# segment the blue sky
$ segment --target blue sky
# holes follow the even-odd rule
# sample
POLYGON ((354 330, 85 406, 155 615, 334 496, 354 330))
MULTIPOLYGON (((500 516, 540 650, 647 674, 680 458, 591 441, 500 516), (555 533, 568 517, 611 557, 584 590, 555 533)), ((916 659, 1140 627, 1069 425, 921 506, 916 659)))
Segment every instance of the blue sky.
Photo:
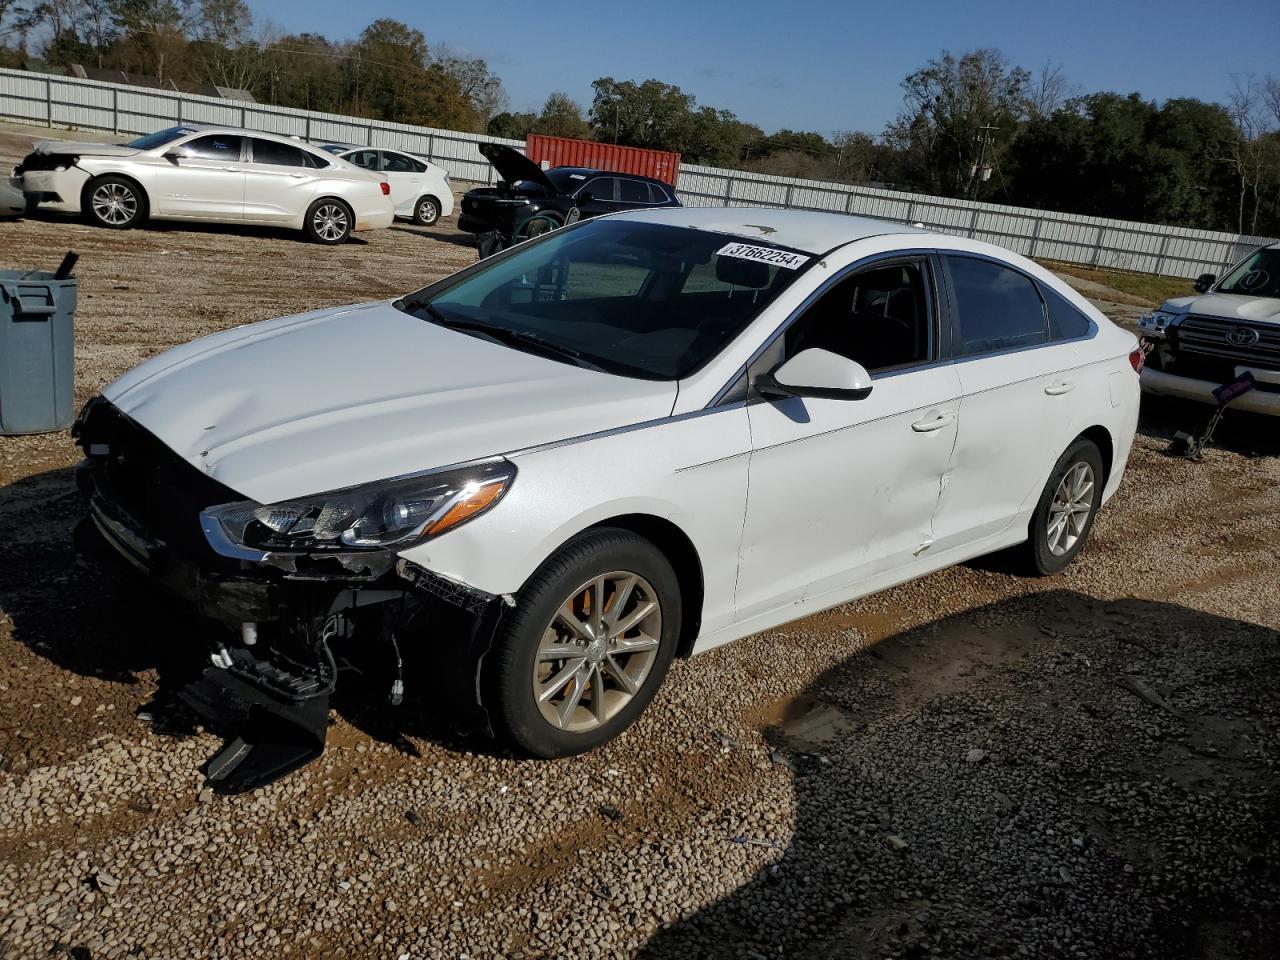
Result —
POLYGON ((292 32, 314 32, 335 39, 354 37, 369 21, 386 15, 421 29, 431 45, 444 43, 460 53, 484 57, 503 80, 514 109, 537 109, 550 91, 562 89, 587 107, 594 78, 607 75, 620 79, 658 78, 697 96, 699 104, 726 108, 770 131, 783 127, 827 132, 852 129, 879 132, 901 107, 900 79, 945 48, 957 52, 982 46, 997 46, 1012 61, 1034 70, 1048 60, 1061 64, 1069 80, 1083 92, 1098 90, 1136 91, 1156 100, 1185 96, 1219 101, 1229 93, 1231 73, 1280 74, 1280 0, 1233 0, 1227 6, 1192 0, 886 0, 871 3, 800 0, 695 0, 578 4, 555 2, 362 0, 248 0, 257 18, 292 32))

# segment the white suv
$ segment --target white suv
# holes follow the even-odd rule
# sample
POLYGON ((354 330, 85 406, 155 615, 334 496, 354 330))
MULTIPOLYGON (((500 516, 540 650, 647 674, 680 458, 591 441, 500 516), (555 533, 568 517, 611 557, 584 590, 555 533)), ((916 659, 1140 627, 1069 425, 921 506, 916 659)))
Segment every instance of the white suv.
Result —
POLYGON ((1232 399, 1232 409, 1280 416, 1280 242, 1253 251, 1234 266, 1221 281, 1207 273, 1196 280, 1197 295, 1169 300, 1139 321, 1140 330, 1149 343, 1150 350, 1142 379, 1142 387, 1150 392, 1216 404, 1215 388, 1249 373, 1255 388, 1232 399))
MULTIPOLYGON (((616 736, 649 704, 674 657, 696 653, 988 552, 1017 546, 1031 572, 1057 572, 1080 552, 1099 508, 1118 488, 1137 425, 1138 343, 1041 266, 984 243, 869 219, 774 209, 656 209, 592 219, 516 246, 399 300, 329 309, 220 332, 152 359, 107 386, 75 429, 87 456, 78 474, 97 537, 229 627, 192 702, 221 720, 265 712, 309 729, 309 743, 322 742, 336 660, 363 653, 387 669, 390 697, 456 695, 524 751, 547 758, 578 753, 616 736)), ((261 732, 245 734, 213 768, 224 789, 250 787, 266 775, 244 760, 261 732)))

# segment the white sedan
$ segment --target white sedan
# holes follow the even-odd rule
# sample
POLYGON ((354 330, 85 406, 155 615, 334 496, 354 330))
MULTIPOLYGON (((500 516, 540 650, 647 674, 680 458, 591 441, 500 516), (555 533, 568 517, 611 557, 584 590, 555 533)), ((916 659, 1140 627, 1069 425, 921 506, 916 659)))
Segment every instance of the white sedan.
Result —
POLYGON ((397 217, 411 220, 420 225, 432 225, 441 218, 451 216, 454 208, 453 191, 448 172, 427 160, 401 151, 375 147, 362 147, 340 144, 326 144, 321 148, 363 169, 376 173, 388 181, 397 217))
POLYGON ((50 140, 40 142, 14 171, 21 181, 28 206, 84 216, 92 224, 115 229, 137 227, 149 219, 276 225, 304 231, 313 241, 330 245, 345 242, 353 232, 390 226, 393 216, 389 185, 378 177, 292 138, 239 129, 177 126, 120 145, 50 140))
MULTIPOLYGON (((1135 341, 1044 268, 1005 249, 877 220, 795 211, 703 208, 644 211, 593 219, 514 247, 398 300, 318 311, 221 332, 146 361, 91 401, 76 430, 87 456, 79 474, 97 536, 229 627, 193 703, 218 716, 209 687, 235 686, 245 700, 281 680, 296 698, 327 696, 335 681, 334 657, 366 655, 391 671, 390 697, 455 693, 520 749, 541 757, 567 756, 602 744, 631 724, 653 697, 673 658, 703 651, 995 550, 1016 548, 1030 573, 1051 575, 1079 555, 1099 509, 1119 486, 1136 428, 1142 355, 1135 341)), ((235 769, 254 733, 214 769, 227 790, 263 782, 259 767, 235 769)))

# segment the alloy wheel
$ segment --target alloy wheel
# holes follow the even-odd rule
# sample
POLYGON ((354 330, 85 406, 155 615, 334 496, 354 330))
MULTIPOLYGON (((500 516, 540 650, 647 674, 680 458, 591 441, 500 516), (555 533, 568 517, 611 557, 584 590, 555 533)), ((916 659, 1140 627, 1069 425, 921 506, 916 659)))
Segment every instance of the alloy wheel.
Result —
POLYGON ((598 576, 579 587, 563 601, 544 630, 537 650, 532 691, 542 716, 554 727, 576 733, 594 730, 616 715, 641 691, 653 668, 662 636, 662 610, 655 590, 646 579, 630 571, 615 571, 598 576))
POLYGON ((348 231, 349 222, 346 210, 336 203, 327 203, 319 206, 316 210, 313 217, 313 226, 317 234, 323 239, 329 241, 336 241, 342 239, 348 231))
POLYGON ((91 198, 91 206, 94 213, 102 222, 117 226, 127 224, 138 214, 138 198, 132 190, 122 183, 113 182, 100 185, 93 192, 91 198))
POLYGON ((1046 531, 1048 547, 1054 556, 1063 556, 1074 548, 1084 534, 1093 506, 1093 496, 1095 479, 1093 468, 1089 463, 1081 461, 1074 464, 1062 477, 1049 508, 1046 531))
POLYGON ((421 222, 429 224, 434 222, 438 217, 438 210, 434 201, 428 199, 421 201, 418 207, 418 217, 421 222))

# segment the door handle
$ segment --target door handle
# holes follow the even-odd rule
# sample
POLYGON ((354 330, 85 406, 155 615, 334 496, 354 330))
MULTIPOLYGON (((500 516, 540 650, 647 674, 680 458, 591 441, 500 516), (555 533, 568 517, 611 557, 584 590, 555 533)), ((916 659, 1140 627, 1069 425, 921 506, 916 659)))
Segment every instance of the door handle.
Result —
POLYGON ((306 174, 296 173, 289 174, 290 178, 297 179, 302 179, 306 177, 306 174))
POLYGON ((226 172, 242 172, 242 168, 235 166, 227 166, 222 168, 226 172))
POLYGON ((1044 389, 1045 394, 1052 396, 1062 395, 1070 392, 1075 389, 1075 382, 1063 380, 1048 384, 1044 389))
POLYGON ((911 424, 913 431, 920 433, 932 432, 948 426, 954 422, 956 418, 954 413, 950 412, 936 414, 933 418, 917 421, 911 424))

